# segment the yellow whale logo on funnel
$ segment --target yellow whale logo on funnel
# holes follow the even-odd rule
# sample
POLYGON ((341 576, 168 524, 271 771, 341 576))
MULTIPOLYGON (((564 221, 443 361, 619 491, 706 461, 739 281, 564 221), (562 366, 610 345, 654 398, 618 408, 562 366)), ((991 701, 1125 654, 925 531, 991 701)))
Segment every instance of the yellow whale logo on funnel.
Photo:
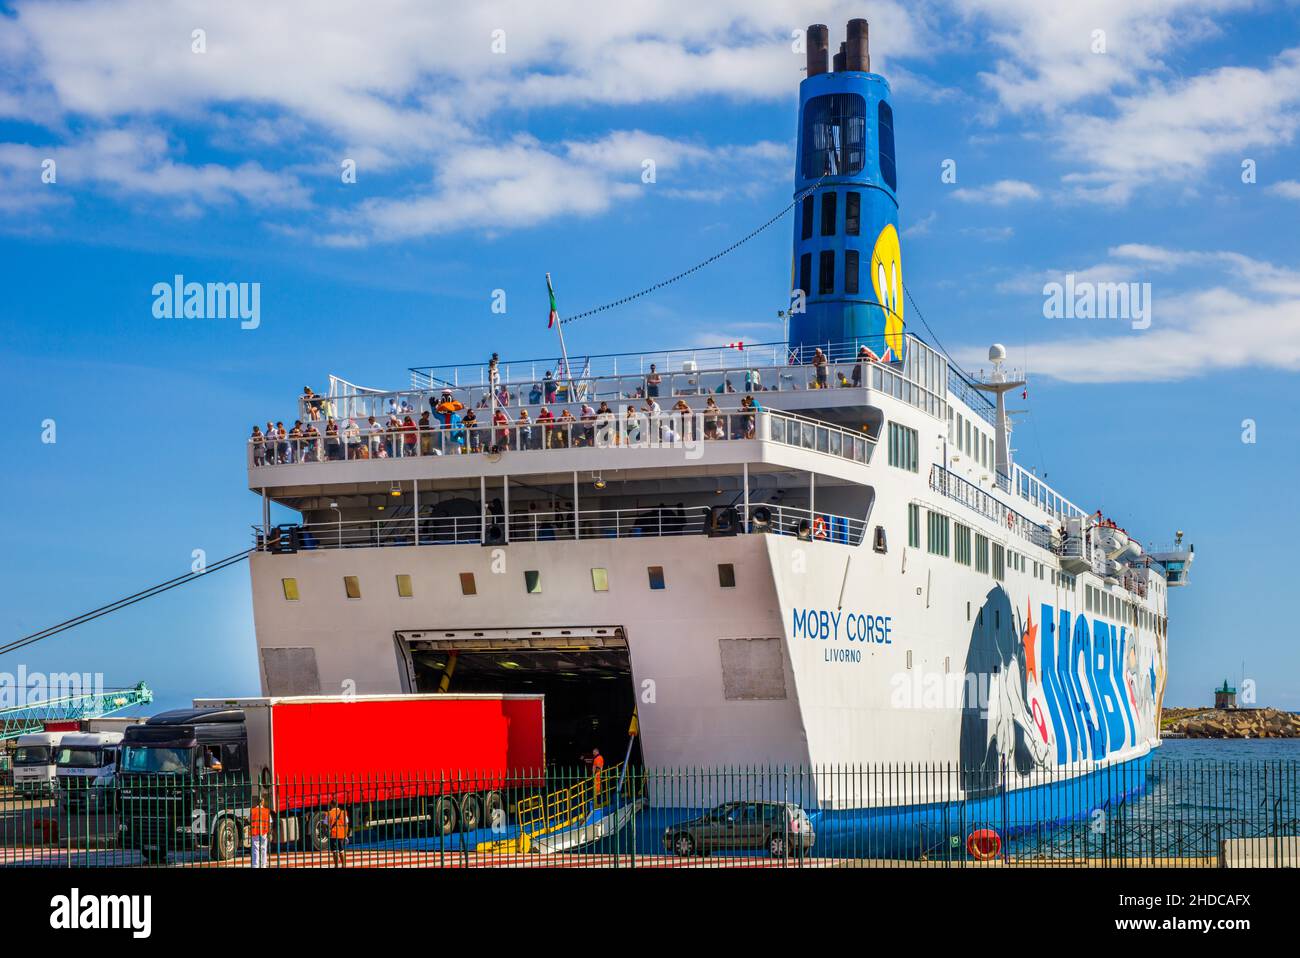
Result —
POLYGON ((901 270, 901 251, 898 233, 893 224, 886 224, 879 234, 873 250, 871 264, 871 278, 877 301, 884 308, 886 316, 885 341, 895 360, 901 359, 903 355, 903 294, 901 270))

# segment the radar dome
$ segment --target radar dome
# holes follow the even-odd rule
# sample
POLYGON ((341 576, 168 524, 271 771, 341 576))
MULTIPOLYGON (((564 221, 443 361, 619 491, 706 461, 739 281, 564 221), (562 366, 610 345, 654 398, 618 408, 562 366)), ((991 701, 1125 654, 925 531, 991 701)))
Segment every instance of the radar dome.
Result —
POLYGON ((1007 355, 1006 348, 1001 344, 994 343, 989 349, 989 360, 993 362, 1000 362, 1005 360, 1007 355))

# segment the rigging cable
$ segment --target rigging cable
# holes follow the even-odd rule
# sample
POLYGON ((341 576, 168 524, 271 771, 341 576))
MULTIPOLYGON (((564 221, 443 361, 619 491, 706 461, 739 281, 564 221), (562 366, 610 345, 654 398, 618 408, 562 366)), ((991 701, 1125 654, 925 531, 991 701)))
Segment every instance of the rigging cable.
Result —
POLYGON ((52 626, 0 646, 0 654, 11 652, 131 605, 230 566, 247 559, 253 550, 249 549, 226 557, 197 571, 193 571, 158 584, 52 626))

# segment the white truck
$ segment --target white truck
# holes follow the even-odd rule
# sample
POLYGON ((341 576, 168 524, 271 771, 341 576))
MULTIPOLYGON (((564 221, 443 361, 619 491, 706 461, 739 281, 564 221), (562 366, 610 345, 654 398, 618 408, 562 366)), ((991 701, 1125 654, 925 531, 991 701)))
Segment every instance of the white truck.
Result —
POLYGON ((56 769, 56 793, 61 806, 70 811, 100 812, 112 810, 113 782, 117 770, 123 732, 64 732, 57 754, 56 769))
POLYGON ((25 796, 48 796, 53 792, 56 776, 57 754, 65 732, 35 732, 19 736, 13 762, 13 780, 15 793, 25 796))

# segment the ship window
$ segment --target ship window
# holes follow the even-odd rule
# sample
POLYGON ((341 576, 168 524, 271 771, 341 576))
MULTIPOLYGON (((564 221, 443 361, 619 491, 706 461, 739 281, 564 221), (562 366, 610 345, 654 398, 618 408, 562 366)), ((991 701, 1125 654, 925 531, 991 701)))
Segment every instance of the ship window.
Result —
POLYGON ((1004 548, 1001 544, 994 543, 992 546, 992 574, 995 580, 1001 581, 1005 579, 1005 557, 1004 548))
POLYGON ((966 566, 971 565, 971 528, 957 522, 954 527, 954 560, 966 566))
POLYGON ((345 591, 348 599, 361 599, 361 593, 358 576, 344 576, 345 591))
POLYGON ((526 570, 524 573, 526 592, 530 594, 540 594, 542 590, 539 570, 526 570))
POLYGON ((845 235, 855 236, 860 234, 860 206, 861 194, 856 191, 846 191, 845 218, 845 235))
POLYGON ((927 542, 927 551, 936 555, 947 556, 949 552, 949 517, 931 511, 928 515, 927 542))
POLYGON ((892 108, 883 100, 878 105, 879 164, 883 181, 893 192, 897 190, 892 108))
POLYGON ((837 193, 832 190, 822 194, 821 215, 821 227, 820 232, 822 236, 835 236, 837 221, 837 193))
POLYGON ((396 577, 396 586, 399 597, 406 598, 413 597, 413 589, 411 576, 406 574, 398 574, 396 577))
POLYGON ((908 504, 908 544, 912 547, 919 548, 920 542, 920 509, 919 505, 913 504, 908 504))
POLYGON ((846 250, 845 255, 844 290, 845 294, 857 294, 859 290, 859 259, 860 255, 857 250, 846 250))
POLYGON ((477 593, 474 573, 470 572, 461 572, 459 577, 462 595, 469 596, 476 595, 477 593))
POLYGON ((298 601, 300 597, 296 578, 282 578, 282 585, 283 593, 285 599, 291 601, 298 601))
POLYGON ((807 240, 812 238, 813 232, 814 200, 812 194, 805 196, 802 202, 801 217, 801 239, 807 240))
POLYGON ((825 250, 820 253, 819 262, 819 277, 818 290, 819 296, 834 293, 835 254, 833 250, 825 250))
MULTIPOLYGON (((842 93, 818 96, 808 101, 804 109, 803 123, 802 174, 805 179, 814 179, 827 175, 852 175, 860 172, 864 167, 866 139, 866 101, 860 94, 842 93)), ((891 156, 892 160, 892 132, 891 128, 891 156)))
POLYGON ((608 592, 608 573, 606 568, 592 567, 591 572, 593 591, 600 592, 608 592))
POLYGON ((805 253, 800 256, 799 277, 799 289, 806 296, 811 293, 811 253, 805 253))
POLYGON ((989 573, 989 539, 984 535, 976 532, 975 539, 975 568, 977 572, 984 573, 989 573))
POLYGON ((720 587, 725 588, 734 588, 736 584, 735 572, 733 564, 725 563, 727 564, 718 564, 718 574, 720 587))
POLYGON ((659 566, 647 566, 650 589, 657 591, 665 589, 665 581, 663 567, 659 566))

